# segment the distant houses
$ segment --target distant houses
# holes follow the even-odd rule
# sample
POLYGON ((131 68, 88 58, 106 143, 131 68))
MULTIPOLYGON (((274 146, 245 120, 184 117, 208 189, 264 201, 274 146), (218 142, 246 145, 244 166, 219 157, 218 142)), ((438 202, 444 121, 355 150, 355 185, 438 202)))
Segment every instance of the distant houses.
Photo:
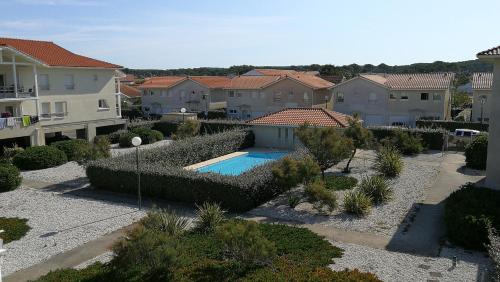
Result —
POLYGON ((493 78, 493 73, 474 73, 472 77, 473 106, 472 111, 472 122, 479 122, 488 123, 490 119, 490 102, 492 90, 493 78))

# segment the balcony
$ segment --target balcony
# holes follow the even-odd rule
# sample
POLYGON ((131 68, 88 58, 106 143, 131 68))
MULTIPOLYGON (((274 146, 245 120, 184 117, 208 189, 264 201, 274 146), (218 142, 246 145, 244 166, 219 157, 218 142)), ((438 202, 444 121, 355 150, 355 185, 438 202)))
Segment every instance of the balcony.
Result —
POLYGON ((29 90, 23 87, 18 87, 17 94, 13 85, 9 87, 0 87, 0 100, 3 99, 26 99, 35 98, 36 94, 31 87, 29 90))

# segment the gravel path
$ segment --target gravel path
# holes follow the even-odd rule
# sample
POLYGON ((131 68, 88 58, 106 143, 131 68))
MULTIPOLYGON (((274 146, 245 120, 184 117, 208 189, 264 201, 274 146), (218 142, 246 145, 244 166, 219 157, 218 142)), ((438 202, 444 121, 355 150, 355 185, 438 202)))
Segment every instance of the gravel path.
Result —
MULTIPOLYGON (((369 232, 392 237, 397 231, 398 227, 408 214, 416 208, 415 204, 424 199, 426 189, 432 186, 437 176, 442 158, 441 153, 433 153, 429 154, 423 154, 413 157, 403 157, 404 168, 400 177, 390 181, 390 185, 394 191, 394 197, 389 203, 374 207, 368 216, 361 218, 343 212, 343 196, 347 191, 336 191, 339 206, 333 213, 326 215, 318 214, 309 202, 302 202, 293 209, 288 206, 288 196, 292 194, 301 196, 304 190, 300 187, 288 193, 283 194, 272 200, 249 212, 253 215, 262 216, 300 222, 308 224, 320 224, 326 226, 333 226, 347 230, 353 230, 363 232, 369 232)), ((363 176, 376 174, 372 168, 374 155, 373 151, 360 151, 351 163, 352 171, 349 175, 360 180, 363 176)), ((338 174, 345 163, 341 163, 328 172, 338 174)))
POLYGON ((86 177, 85 168, 76 162, 72 161, 67 163, 60 166, 45 169, 29 171, 24 171, 20 173, 24 179, 49 183, 57 183, 78 187, 88 182, 88 180, 86 177))
POLYGON ((13 217, 26 218, 31 229, 23 238, 5 245, 7 252, 3 266, 4 275, 41 262, 56 254, 67 251, 94 239, 131 224, 144 216, 144 212, 139 212, 134 205, 130 205, 119 202, 107 202, 99 200, 79 197, 70 192, 64 193, 47 190, 38 190, 22 187, 13 191, 0 194, 0 215, 4 217, 13 217), (51 236, 54 232, 58 232, 51 236))
MULTIPOLYGON (((112 157, 114 157, 133 152, 136 148, 121 148, 115 144, 114 144, 111 149, 111 153, 112 157)), ((152 144, 149 144, 140 146, 141 150, 143 149, 147 149, 164 146, 164 145, 168 145, 173 141, 171 140, 163 140, 152 144)))
POLYGON ((335 259, 335 263, 329 266, 334 270, 342 270, 346 268, 353 269, 358 269, 361 271, 374 273, 380 279, 387 282, 394 281, 448 281, 452 282, 465 281, 488 281, 482 279, 483 276, 487 277, 487 268, 490 267, 488 259, 482 253, 467 253, 461 250, 451 249, 443 250, 441 257, 424 257, 408 254, 376 249, 358 245, 335 242, 334 245, 345 250, 343 256, 335 259), (452 267, 452 257, 456 255, 459 259, 457 267, 452 267))
POLYGON ((112 260, 114 254, 112 251, 108 251, 94 258, 80 264, 74 267, 74 269, 83 269, 97 262, 106 263, 112 260))

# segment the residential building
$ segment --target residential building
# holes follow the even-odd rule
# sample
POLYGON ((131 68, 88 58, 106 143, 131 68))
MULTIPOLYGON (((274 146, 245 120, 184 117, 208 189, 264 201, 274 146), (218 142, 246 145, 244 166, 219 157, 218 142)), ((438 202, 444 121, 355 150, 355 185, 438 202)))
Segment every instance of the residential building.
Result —
POLYGON ((123 104, 134 105, 140 104, 142 93, 137 87, 131 85, 125 84, 120 84, 120 91, 122 98, 122 102, 123 104))
POLYGON ((289 74, 281 76, 271 76, 265 75, 261 76, 253 75, 238 76, 231 79, 230 83, 226 88, 228 117, 245 120, 259 117, 269 113, 292 107, 328 107, 328 103, 331 103, 331 89, 334 84, 315 76, 303 74, 289 74))
POLYGON ((341 75, 318 75, 323 79, 329 81, 335 84, 339 84, 345 81, 346 80, 345 76, 341 75))
POLYGON ((132 85, 134 85, 136 80, 136 79, 135 75, 131 74, 124 74, 120 79, 121 84, 132 85))
POLYGON ((182 107, 188 111, 193 112, 202 112, 214 109, 220 109, 226 107, 224 88, 229 84, 230 78, 222 76, 165 76, 163 77, 155 77, 148 79, 142 84, 137 87, 143 91, 142 102, 143 112, 151 114, 162 114, 172 112, 179 112, 182 107))
POLYGON ((121 117, 118 71, 121 66, 75 54, 51 42, 8 38, 0 38, 0 112, 2 117, 0 121, 0 141, 6 142, 11 140, 28 145, 41 145, 45 143, 45 137, 62 132, 76 130, 77 136, 92 140, 98 128, 109 126, 122 125, 126 122, 121 117))
POLYGON ((488 153, 486 175, 486 186, 496 189, 500 189, 500 111, 497 109, 500 109, 500 46, 480 52, 476 56, 481 60, 489 62, 494 65, 493 75, 492 90, 488 102, 490 108, 495 110, 490 111, 489 119, 489 132, 488 153))
POLYGON ((315 127, 328 127, 343 128, 348 127, 348 122, 349 116, 326 109, 322 108, 289 108, 265 115, 246 122, 252 126, 252 130, 255 135, 256 146, 290 149, 294 149, 299 143, 295 133, 297 128, 305 123, 315 127))
POLYGON ((493 73, 474 73, 472 79, 473 104, 472 111, 472 122, 481 122, 488 123, 490 118, 490 104, 488 100, 490 99, 492 91, 493 73))
POLYGON ((366 126, 382 126, 393 125, 414 127, 417 120, 422 119, 445 120, 450 118, 451 102, 451 89, 454 78, 454 73, 421 73, 417 74, 362 74, 335 86, 333 90, 334 95, 333 110, 350 115, 358 113, 366 126))

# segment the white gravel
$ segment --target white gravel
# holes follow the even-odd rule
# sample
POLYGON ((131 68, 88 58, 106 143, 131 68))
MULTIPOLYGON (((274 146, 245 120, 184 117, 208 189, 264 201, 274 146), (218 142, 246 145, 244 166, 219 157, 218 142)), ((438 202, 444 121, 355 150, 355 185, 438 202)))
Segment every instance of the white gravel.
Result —
POLYGON ((60 166, 45 169, 29 171, 25 171, 21 172, 23 179, 48 183, 57 183, 64 184, 70 186, 80 186, 88 182, 88 180, 86 177, 85 168, 76 162, 72 161, 67 163, 60 166))
POLYGON ((94 258, 80 264, 74 267, 74 269, 83 269, 97 262, 106 263, 110 262, 113 258, 114 254, 112 251, 108 251, 94 258))
POLYGON ((425 257, 408 254, 376 249, 358 245, 336 242, 331 243, 345 251, 342 257, 334 259, 334 264, 330 265, 333 270, 358 269, 363 272, 370 272, 375 274, 380 279, 387 282, 394 281, 451 281, 455 282, 464 281, 487 281, 488 273, 487 269, 490 267, 490 261, 481 253, 467 253, 462 250, 450 249, 443 251, 441 257, 425 257), (456 267, 452 267, 452 257, 456 255, 459 259, 456 267))
POLYGON ((4 276, 8 274, 41 262, 56 254, 69 250, 116 230, 129 225, 138 220, 146 214, 139 212, 135 205, 129 205, 122 202, 110 202, 88 198, 83 198, 70 191, 65 193, 48 190, 39 190, 23 187, 13 191, 0 194, 0 215, 4 217, 13 217, 26 218, 31 229, 23 238, 5 245, 7 252, 3 266, 4 276), (54 231, 59 232, 51 237, 46 235, 54 231))
MULTIPOLYGON (((310 203, 303 202, 294 208, 288 206, 288 193, 283 194, 249 212, 250 214, 310 224, 318 224, 350 230, 375 233, 392 237, 396 232, 398 227, 415 204, 424 199, 426 190, 432 186, 437 176, 442 158, 441 153, 434 153, 430 154, 423 154, 413 157, 403 157, 404 169, 399 177, 389 182, 394 191, 394 197, 389 203, 374 207, 369 215, 363 218, 359 218, 343 211, 343 196, 347 191, 336 191, 339 206, 333 213, 325 215, 315 211, 310 203)), ((360 151, 351 163, 352 171, 349 175, 359 180, 364 176, 372 175, 376 172, 372 168, 374 155, 373 151, 360 151)), ((338 174, 345 164, 341 163, 329 172, 338 174)), ((290 192, 291 194, 302 195, 303 189, 298 188, 290 192)))
MULTIPOLYGON (((112 157, 114 157, 133 152, 136 148, 121 148, 117 145, 119 144, 114 144, 111 149, 111 153, 112 157)), ((171 140, 163 140, 154 143, 140 146, 140 149, 148 149, 168 145, 173 141, 171 140)))

